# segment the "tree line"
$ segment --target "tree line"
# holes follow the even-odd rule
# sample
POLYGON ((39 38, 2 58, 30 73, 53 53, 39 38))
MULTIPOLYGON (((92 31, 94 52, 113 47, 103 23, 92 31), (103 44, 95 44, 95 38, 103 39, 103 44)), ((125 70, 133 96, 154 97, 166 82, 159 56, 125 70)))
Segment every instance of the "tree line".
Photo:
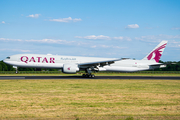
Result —
MULTIPOLYGON (((161 63, 167 64, 167 67, 163 68, 156 69, 153 71, 180 71, 180 61, 178 62, 167 61, 169 62, 158 61, 161 63)), ((15 71, 15 67, 14 69, 13 66, 7 64, 2 61, 0 61, 0 71, 15 71)), ((30 68, 26 68, 18 67, 18 71, 43 71, 41 70, 50 71, 57 71, 60 69, 44 69, 30 68)))

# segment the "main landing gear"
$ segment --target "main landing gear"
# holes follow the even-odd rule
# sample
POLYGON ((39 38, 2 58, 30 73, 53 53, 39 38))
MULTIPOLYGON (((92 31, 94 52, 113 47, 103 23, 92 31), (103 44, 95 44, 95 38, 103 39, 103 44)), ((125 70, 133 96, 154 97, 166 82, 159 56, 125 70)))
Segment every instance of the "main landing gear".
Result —
POLYGON ((85 70, 86 74, 83 74, 82 77, 90 78, 94 78, 96 76, 93 74, 91 74, 92 72, 89 68, 85 70))
POLYGON ((90 74, 86 73, 87 74, 83 74, 82 77, 90 78, 94 78, 96 76, 94 74, 90 74))

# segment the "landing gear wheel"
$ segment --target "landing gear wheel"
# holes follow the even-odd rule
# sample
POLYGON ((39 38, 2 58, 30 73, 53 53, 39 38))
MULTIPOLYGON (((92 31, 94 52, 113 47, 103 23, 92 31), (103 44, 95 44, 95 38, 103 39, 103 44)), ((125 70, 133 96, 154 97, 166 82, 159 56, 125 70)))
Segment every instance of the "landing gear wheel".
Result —
POLYGON ((96 76, 93 74, 83 74, 82 77, 90 78, 94 78, 96 76))
POLYGON ((92 75, 90 73, 89 78, 92 78, 92 75))
POLYGON ((83 74, 82 77, 85 77, 86 75, 87 74, 83 74))
POLYGON ((87 73, 85 77, 88 78, 89 76, 87 73))
POLYGON ((96 76, 93 74, 90 76, 93 78, 96 76))

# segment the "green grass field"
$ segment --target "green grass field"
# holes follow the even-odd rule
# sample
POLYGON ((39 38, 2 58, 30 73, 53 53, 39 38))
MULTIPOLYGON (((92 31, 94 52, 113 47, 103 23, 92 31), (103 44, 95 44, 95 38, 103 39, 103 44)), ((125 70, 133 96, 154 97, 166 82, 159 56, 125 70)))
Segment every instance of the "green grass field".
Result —
POLYGON ((77 119, 81 120, 88 119, 102 119, 111 120, 115 119, 122 120, 131 120, 135 119, 141 120, 148 119, 152 120, 157 119, 180 119, 180 80, 85 80, 81 79, 77 80, 60 80, 0 80, 0 119, 62 119, 73 120, 77 119))

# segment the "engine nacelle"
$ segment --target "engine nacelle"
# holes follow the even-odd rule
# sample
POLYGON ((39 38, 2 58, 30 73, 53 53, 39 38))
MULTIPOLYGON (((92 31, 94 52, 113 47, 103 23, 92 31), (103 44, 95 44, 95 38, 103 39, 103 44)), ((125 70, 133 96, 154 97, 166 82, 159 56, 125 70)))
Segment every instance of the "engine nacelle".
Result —
POLYGON ((64 64, 63 67, 62 72, 65 73, 73 74, 77 72, 78 71, 79 71, 78 65, 76 64, 64 64))

